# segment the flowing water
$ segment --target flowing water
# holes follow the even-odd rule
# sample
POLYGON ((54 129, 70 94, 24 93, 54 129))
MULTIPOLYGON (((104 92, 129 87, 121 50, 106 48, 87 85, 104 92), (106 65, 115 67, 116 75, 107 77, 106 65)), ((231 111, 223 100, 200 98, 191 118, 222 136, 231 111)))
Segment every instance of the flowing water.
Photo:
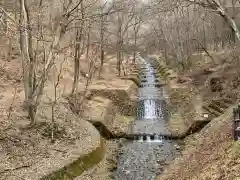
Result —
POLYGON ((163 97, 163 88, 156 78, 156 71, 152 65, 150 59, 147 58, 143 59, 140 57, 142 69, 141 74, 141 83, 138 94, 138 103, 136 111, 136 118, 134 122, 130 128, 131 133, 137 135, 134 141, 122 140, 122 148, 119 154, 117 169, 114 175, 114 180, 155 180, 157 175, 159 175, 163 171, 163 167, 176 157, 178 153, 175 147, 176 142, 169 140, 164 139, 160 134, 166 134, 167 131, 166 126, 167 117, 166 108, 166 103, 163 97))

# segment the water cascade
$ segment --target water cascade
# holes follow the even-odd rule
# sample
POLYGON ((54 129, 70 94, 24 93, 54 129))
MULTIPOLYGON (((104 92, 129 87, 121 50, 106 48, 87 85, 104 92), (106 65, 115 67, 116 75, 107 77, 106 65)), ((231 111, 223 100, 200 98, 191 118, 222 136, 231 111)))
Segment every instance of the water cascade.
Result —
POLYGON ((116 171, 114 177, 115 180, 155 180, 157 175, 161 173, 163 169, 162 166, 166 166, 164 162, 168 162, 172 160, 177 154, 175 147, 176 142, 169 140, 164 139, 160 134, 165 134, 167 130, 166 129, 167 114, 166 111, 166 103, 163 97, 163 88, 159 82, 156 77, 156 69, 154 68, 154 64, 149 58, 145 58, 139 57, 141 64, 141 78, 142 76, 140 87, 138 93, 138 105, 136 111, 136 118, 134 122, 129 129, 130 129, 131 133, 137 135, 134 141, 123 140, 122 144, 121 155, 118 160, 117 170, 116 171))

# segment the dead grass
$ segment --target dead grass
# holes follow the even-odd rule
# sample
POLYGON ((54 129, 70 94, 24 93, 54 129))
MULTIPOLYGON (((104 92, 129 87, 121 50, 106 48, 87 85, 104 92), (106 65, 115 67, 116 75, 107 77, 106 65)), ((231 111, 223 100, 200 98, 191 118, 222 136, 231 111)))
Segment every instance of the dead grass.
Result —
MULTIPOLYGON (((220 58, 214 63, 208 60, 202 62, 196 63, 198 64, 192 67, 193 71, 178 74, 178 78, 174 78, 170 80, 169 85, 168 92, 170 99, 170 105, 173 110, 173 115, 170 119, 170 130, 172 129, 173 132, 181 133, 187 130, 190 125, 196 120, 201 120, 203 111, 199 105, 200 104, 205 104, 210 102, 214 99, 220 99, 224 98, 228 99, 232 99, 235 101, 240 98, 239 91, 240 93, 239 86, 240 83, 238 79, 239 75, 238 69, 235 68, 238 63, 236 60, 226 61, 227 57, 221 52, 213 56, 220 58), (217 77, 221 79, 222 83, 223 90, 219 92, 212 92, 210 86, 210 78, 217 77), (200 96, 200 100, 196 100, 196 96, 200 96), (179 82, 179 80, 183 80, 186 82, 179 82)), ((199 58, 203 60, 203 57, 199 58)))
POLYGON ((86 101, 84 104, 84 108, 82 113, 82 117, 85 119, 90 121, 94 123, 95 122, 100 122, 110 129, 112 128, 112 125, 115 120, 116 112, 116 108, 113 104, 112 101, 106 98, 98 96, 97 96, 95 97, 94 97, 90 100, 86 101))
POLYGON ((89 90, 91 94, 91 96, 101 96, 110 99, 121 114, 128 115, 132 115, 134 111, 135 101, 136 103, 135 98, 137 87, 135 83, 133 81, 120 79, 119 78, 117 79, 113 79, 108 81, 106 80, 99 80, 95 81, 89 86, 89 90))
POLYGON ((178 88, 173 89, 169 89, 168 93, 169 97, 169 101, 170 117, 168 125, 169 125, 169 130, 174 134, 178 135, 182 135, 186 133, 191 125, 197 120, 199 120, 199 115, 198 108, 194 98, 197 93, 193 86, 188 85, 188 86, 182 85, 184 86, 178 85, 178 88))
MULTIPOLYGON (((70 163, 78 158, 82 155, 88 153, 99 145, 100 140, 100 136, 96 129, 90 124, 74 114, 69 108, 67 100, 62 96, 68 96, 71 90, 73 79, 73 69, 74 65, 69 50, 64 54, 69 58, 64 63, 60 84, 57 91, 58 101, 56 108, 56 128, 54 129, 56 141, 51 144, 51 100, 53 97, 53 76, 54 72, 50 72, 50 76, 49 80, 46 84, 44 91, 43 99, 38 111, 37 126, 29 128, 29 120, 27 117, 27 113, 23 107, 24 96, 24 92, 21 80, 21 63, 19 51, 13 46, 13 56, 7 62, 5 51, 2 49, 0 56, 0 179, 5 180, 19 180, 17 179, 35 180, 70 163), (14 96, 15 88, 16 86, 16 96, 14 96)), ((108 55, 103 68, 102 77, 105 78, 103 84, 107 84, 109 79, 116 79, 116 67, 112 66, 109 61, 110 57, 108 55)), ((81 69, 87 72, 88 64, 88 60, 83 58, 81 61, 81 69)), ((80 77, 79 87, 84 87, 86 80, 84 77, 80 77)), ((93 82, 97 80, 98 73, 97 70, 93 82)), ((63 53, 59 57, 59 61, 63 61, 63 53)), ((7 44, 2 47, 8 47, 7 44)), ((113 63, 115 63, 114 56, 113 63)), ((101 106, 98 110, 101 110, 101 106)))
MULTIPOLYGON (((55 142, 51 144, 51 117, 51 113, 49 113, 50 106, 47 103, 42 105, 39 110, 39 114, 37 118, 38 122, 35 127, 29 127, 29 120, 26 118, 27 114, 21 107, 21 102, 19 96, 17 96, 12 107, 12 113, 9 119, 6 119, 7 115, 8 105, 4 106, 5 113, 1 114, 0 153, 1 157, 0 162, 0 179, 7 180, 15 179, 16 180, 24 178, 25 179, 38 179, 44 175, 68 164, 80 156, 89 152, 98 146, 100 139, 99 134, 91 124, 84 121, 75 116, 69 109, 67 103, 64 99, 61 99, 57 105, 56 110, 57 119, 54 134, 55 142)), ((6 98, 6 94, 2 94, 6 98)))
POLYGON ((130 124, 134 121, 134 117, 132 116, 123 116, 119 114, 117 114, 116 119, 113 124, 112 127, 112 131, 117 134, 120 133, 125 132, 123 133, 128 133, 129 131, 130 124))
POLYGON ((97 131, 89 124, 82 121, 78 121, 78 127, 75 123, 72 127, 70 125, 58 128, 58 134, 60 135, 55 134, 57 138, 56 142, 51 144, 49 135, 47 134, 51 134, 48 129, 47 125, 40 128, 21 131, 16 134, 16 129, 12 130, 12 135, 8 130, 8 133, 4 133, 1 142, 1 162, 0 160, 1 168, 1 179, 6 180, 14 179, 15 180, 24 178, 25 179, 38 179, 44 175, 63 167, 68 164, 79 158, 80 156, 88 153, 99 145, 99 135, 97 131), (75 133, 65 133, 64 128, 71 128, 71 131, 75 131, 75 133), (76 133, 81 131, 81 133, 76 133))
MULTIPOLYGON (((240 162, 239 143, 233 143, 231 134, 232 129, 231 125, 232 117, 232 111, 233 107, 231 107, 221 116, 214 119, 199 133, 186 139, 186 145, 182 153, 182 156, 176 159, 172 164, 167 167, 162 175, 157 179, 162 180, 236 180, 240 179, 240 174, 238 170, 240 166, 239 163, 240 162)), ((209 62, 200 64, 195 68, 193 72, 189 72, 180 75, 183 77, 189 77, 192 79, 188 83, 188 88, 181 91, 181 88, 177 88, 178 92, 173 93, 170 89, 170 98, 173 105, 177 104, 182 106, 176 108, 175 113, 172 117, 176 121, 172 121, 175 126, 186 127, 186 123, 190 122, 196 117, 192 114, 193 106, 190 95, 194 97, 197 95, 201 97, 203 103, 209 102, 213 99, 231 96, 235 101, 239 100, 239 82, 235 79, 239 76, 238 69, 235 68, 237 64, 233 61, 229 62, 225 62, 221 64, 213 64, 209 62), (209 86, 209 80, 213 77, 221 77, 223 89, 221 92, 212 93, 209 86), (202 70, 212 68, 212 73, 207 74, 202 70), (192 86, 195 90, 193 94, 189 90, 192 86), (182 115, 184 111, 188 115, 184 117, 182 115)), ((219 62, 223 62, 222 58, 219 62)))
POLYGON ((116 141, 108 141, 106 144, 106 154, 102 161, 94 167, 88 171, 87 171, 82 175, 74 179, 77 180, 111 180, 112 171, 116 168, 117 161, 116 156, 117 158, 118 144, 116 141))
POLYGON ((230 180, 235 178, 240 177, 239 172, 233 173, 234 169, 236 168, 234 164, 238 165, 239 159, 239 153, 236 153, 236 146, 237 145, 233 146, 231 135, 231 129, 232 111, 233 107, 231 107, 225 114, 220 117, 215 119, 209 124, 196 136, 196 140, 186 147, 182 154, 184 154, 180 158, 175 160, 163 174, 158 180, 178 180, 207 179, 216 180, 221 177, 225 180, 230 180), (224 172, 232 172, 231 175, 224 172), (222 169, 225 171, 218 171, 222 169))

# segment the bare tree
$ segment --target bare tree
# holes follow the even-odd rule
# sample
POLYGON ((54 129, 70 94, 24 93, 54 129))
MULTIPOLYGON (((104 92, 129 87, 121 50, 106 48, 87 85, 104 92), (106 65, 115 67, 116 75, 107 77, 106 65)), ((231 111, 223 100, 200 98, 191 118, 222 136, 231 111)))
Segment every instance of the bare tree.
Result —
MULTIPOLYGON (((74 80, 72 89, 72 93, 73 93, 78 90, 79 77, 80 71, 80 58, 83 52, 84 44, 85 43, 82 43, 83 37, 84 22, 83 20, 81 22, 76 23, 76 30, 75 43, 74 60, 75 65, 74 66, 74 80), (82 48, 81 47, 81 42, 82 44, 82 48), (80 24, 80 27, 78 27, 79 25, 80 24)), ((81 10, 80 17, 83 19, 84 19, 84 11, 83 2, 81 2, 81 10)))
MULTIPOLYGON (((123 41, 122 43, 122 33, 123 17, 123 12, 122 14, 119 10, 119 12, 117 12, 117 38, 116 42, 117 58, 117 66, 118 76, 122 75, 121 74, 121 62, 122 64, 121 60, 122 61, 121 57, 122 53, 121 54, 122 45, 123 41)), ((118 1, 118 6, 122 5, 121 4, 120 5, 118 1)))
POLYGON ((86 81, 84 88, 83 93, 80 100, 76 98, 76 97, 74 94, 72 101, 74 102, 69 101, 71 109, 76 113, 80 115, 81 115, 83 109, 83 105, 86 99, 86 95, 88 90, 89 85, 90 85, 94 74, 96 70, 96 68, 95 64, 100 53, 98 45, 94 45, 94 47, 90 53, 89 59, 90 63, 89 61, 88 77, 86 77, 86 81))
MULTIPOLYGON (((121 69, 123 57, 124 47, 124 39, 130 27, 131 27, 135 24, 131 22, 133 21, 135 16, 134 7, 134 2, 116 1, 116 7, 119 9, 117 13, 117 20, 116 39, 117 39, 116 42, 117 66, 118 76, 122 75, 121 74, 121 69), (128 9, 126 8, 127 6, 128 8, 128 9)), ((125 76, 125 73, 124 74, 125 76)))
POLYGON ((133 56, 133 60, 134 64, 136 60, 137 47, 137 43, 139 31, 141 27, 143 19, 142 21, 142 19, 141 15, 138 14, 138 12, 136 12, 136 7, 134 7, 133 14, 134 12, 133 25, 133 31, 134 45, 133 56))
POLYGON ((218 1, 214 0, 207 0, 204 2, 200 0, 186 0, 191 3, 197 4, 205 8, 207 8, 212 10, 218 14, 225 20, 228 25, 232 30, 235 34, 236 37, 239 42, 240 40, 240 31, 237 25, 235 19, 231 17, 225 9, 218 1))
MULTIPOLYGON (((20 6, 21 10, 20 19, 20 46, 22 54, 22 64, 23 76, 25 92, 25 100, 26 102, 31 99, 33 98, 33 93, 35 89, 32 88, 34 88, 33 84, 34 78, 34 67, 36 63, 36 59, 33 58, 32 36, 31 32, 30 21, 29 13, 27 4, 25 0, 20 0, 20 6)), ((35 114, 36 110, 33 104, 29 104, 28 106, 28 110, 29 116, 31 120, 31 123, 34 124, 35 114)))
POLYGON ((89 20, 88 25, 87 39, 86 55, 86 57, 84 58, 88 60, 89 56, 89 52, 90 44, 91 34, 90 36, 91 32, 91 25, 92 27, 91 22, 92 24, 91 20, 89 20))
POLYGON ((105 37, 105 33, 106 35, 105 31, 107 30, 106 23, 108 16, 113 7, 114 6, 107 7, 106 9, 107 1, 101 6, 100 4, 100 62, 99 75, 97 76, 101 77, 100 76, 104 62, 105 50, 104 52, 105 37))
POLYGON ((26 104, 28 111, 29 117, 31 121, 31 125, 35 125, 35 117, 38 105, 42 95, 44 86, 47 79, 48 73, 52 67, 53 63, 58 47, 60 41, 64 36, 66 32, 66 29, 69 24, 69 18, 71 14, 75 13, 79 5, 81 4, 82 0, 78 1, 75 5, 72 1, 68 1, 66 7, 64 3, 63 5, 64 7, 55 24, 54 31, 54 35, 50 44, 46 47, 44 47, 45 50, 43 56, 44 66, 42 71, 38 79, 36 80, 35 69, 37 62, 36 56, 33 56, 33 50, 32 43, 33 45, 32 29, 30 21, 30 17, 26 0, 20 0, 20 13, 21 11, 20 18, 20 43, 22 58, 22 64, 23 74, 25 93, 25 98, 26 104))
POLYGON ((56 72, 56 76, 54 72, 53 90, 54 88, 54 96, 51 103, 52 116, 51 127, 51 142, 54 143, 55 141, 55 136, 54 131, 55 131, 54 127, 56 126, 56 116, 55 111, 58 100, 59 99, 57 93, 58 87, 60 83, 60 81, 62 74, 63 63, 67 60, 65 58, 60 64, 59 72, 57 72, 57 68, 55 62, 54 63, 55 70, 56 72))

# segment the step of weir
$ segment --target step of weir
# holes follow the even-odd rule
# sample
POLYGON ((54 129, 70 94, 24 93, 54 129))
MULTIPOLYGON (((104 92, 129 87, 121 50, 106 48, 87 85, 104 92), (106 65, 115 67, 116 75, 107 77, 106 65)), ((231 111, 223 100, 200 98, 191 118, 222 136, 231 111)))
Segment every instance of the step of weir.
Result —
POLYGON ((158 73, 156 72, 152 72, 150 73, 140 73, 140 76, 152 76, 157 77, 158 73))
POLYGON ((141 74, 146 73, 156 72, 157 70, 157 68, 153 68, 149 67, 150 68, 147 67, 145 68, 140 68, 140 73, 143 73, 141 74), (150 69, 150 70, 149 71, 149 69, 150 69))
POLYGON ((150 87, 152 86, 157 87, 155 86, 161 87, 160 83, 159 82, 155 82, 157 81, 153 79, 154 80, 142 80, 140 84, 141 85, 145 86, 146 87, 150 87))
POLYGON ((177 153, 175 146, 176 142, 168 138, 170 134, 166 126, 167 118, 168 120, 166 102, 164 99, 163 88, 164 85, 156 79, 157 72, 155 67, 147 62, 149 58, 144 59, 139 56, 139 58, 143 63, 141 68, 140 79, 141 82, 138 91, 138 99, 136 111, 136 118, 128 130, 128 134, 132 136, 127 140, 123 140, 115 176, 114 180, 156 180, 157 175, 161 173, 165 164, 173 159, 177 153))
POLYGON ((143 140, 149 139, 145 137, 152 137, 150 138, 151 140, 154 135, 154 139, 172 140, 179 140, 179 136, 172 135, 171 132, 166 131, 165 134, 155 133, 147 133, 131 134, 131 132, 129 132, 126 136, 122 136, 125 138, 124 139, 131 141, 133 141, 143 138, 143 140), (158 138, 155 138, 156 137, 158 138))
POLYGON ((142 142, 146 141, 147 142, 162 142, 163 144, 164 137, 160 135, 154 134, 151 134, 147 135, 139 135, 134 137, 134 141, 142 142))
POLYGON ((139 87, 141 88, 150 87, 161 88, 162 86, 163 85, 157 83, 155 84, 140 84, 139 87))
POLYGON ((159 118, 157 119, 151 119, 137 120, 131 125, 131 129, 129 131, 130 134, 170 134, 166 124, 163 120, 163 118, 159 118))
POLYGON ((145 79, 150 78, 154 76, 156 79, 156 76, 152 74, 150 75, 149 75, 143 74, 145 75, 140 75, 141 80, 142 79, 145 79))
POLYGON ((164 90, 160 89, 161 85, 157 85, 157 84, 155 85, 147 85, 149 86, 145 85, 147 86, 140 85, 140 88, 138 90, 138 96, 139 100, 148 99, 159 99, 159 100, 163 99, 163 91, 164 90))
POLYGON ((149 70, 149 68, 154 69, 156 69, 156 66, 150 65, 147 66, 143 65, 139 68, 145 70, 147 70, 145 69, 149 70))

